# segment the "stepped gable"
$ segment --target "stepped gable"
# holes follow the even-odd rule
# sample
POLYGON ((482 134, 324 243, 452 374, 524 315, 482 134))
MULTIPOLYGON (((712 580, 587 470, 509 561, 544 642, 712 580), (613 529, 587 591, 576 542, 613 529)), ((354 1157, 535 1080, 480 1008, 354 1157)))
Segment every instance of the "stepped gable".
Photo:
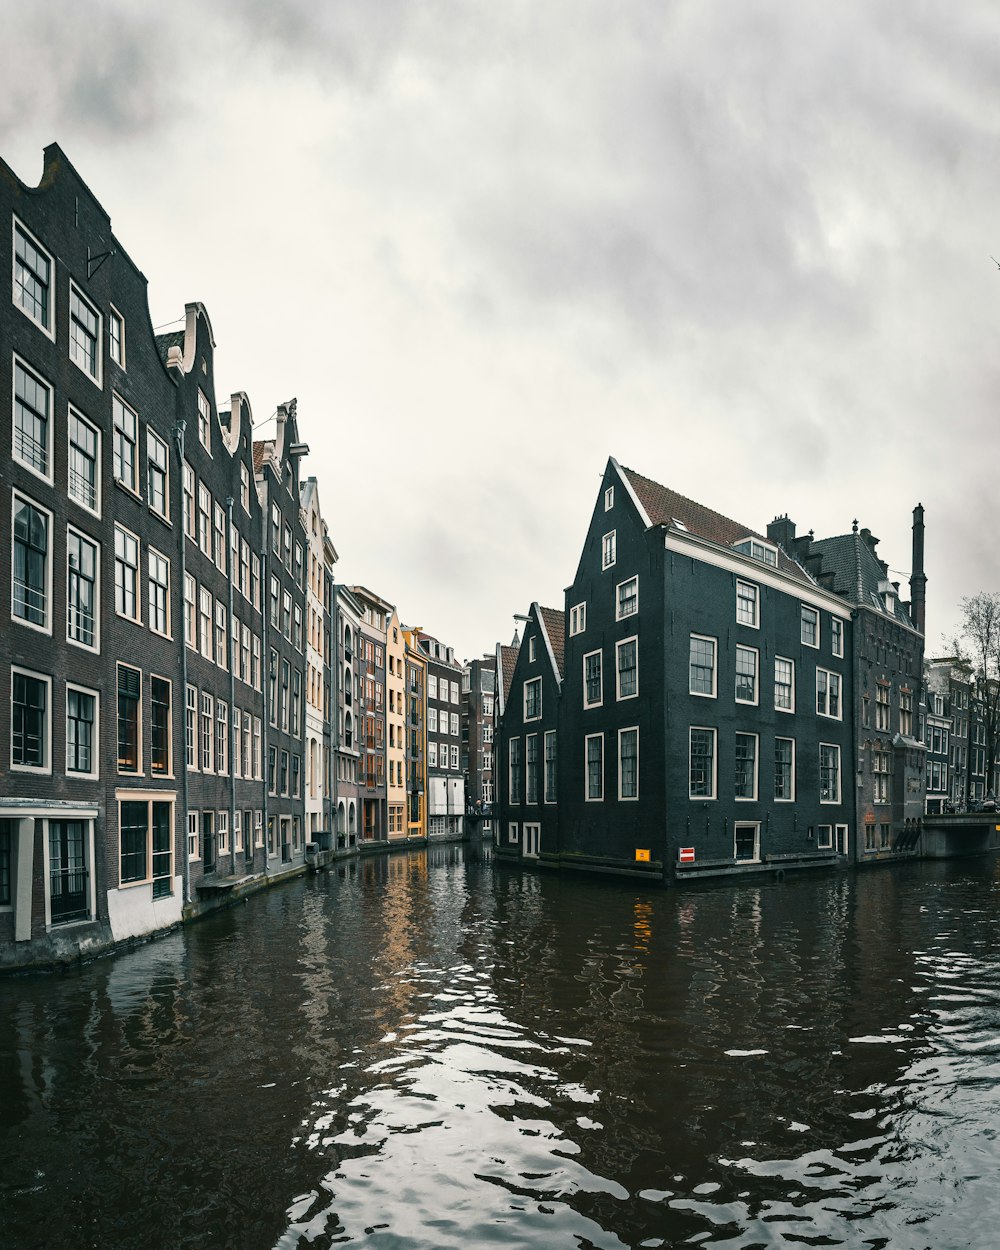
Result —
POLYGON ((565 617, 562 611, 539 606, 539 612, 550 643, 556 664, 557 674, 561 682, 565 669, 565 617))
MULTIPOLYGON (((771 541, 763 534, 690 499, 628 468, 621 468, 653 525, 679 528, 678 523, 688 532, 721 546, 730 547, 742 539, 753 537, 767 543, 771 541)), ((778 552, 778 569, 787 575, 808 585, 815 585, 814 581, 798 563, 779 547, 778 552)))

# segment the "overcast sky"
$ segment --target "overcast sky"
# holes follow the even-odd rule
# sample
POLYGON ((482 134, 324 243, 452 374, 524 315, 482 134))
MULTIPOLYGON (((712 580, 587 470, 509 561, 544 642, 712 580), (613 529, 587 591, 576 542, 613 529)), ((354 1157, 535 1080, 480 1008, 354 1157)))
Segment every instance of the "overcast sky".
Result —
POLYGON ((467 657, 493 647, 534 599, 561 608, 608 455, 760 531, 779 512, 821 536, 849 531, 854 517, 882 538, 881 555, 908 577, 912 505, 926 506, 929 653, 953 627, 961 595, 1000 587, 998 543, 1000 356, 1000 144, 1000 8, 994 3, 576 0, 466 2, 257 0, 226 4, 0 0, 0 153, 31 186, 40 179, 43 145, 57 140, 110 214, 116 235, 148 278, 154 326, 174 321, 192 299, 206 303, 216 335, 219 396, 246 389, 258 422, 293 395, 339 560, 338 578, 366 584, 467 657))

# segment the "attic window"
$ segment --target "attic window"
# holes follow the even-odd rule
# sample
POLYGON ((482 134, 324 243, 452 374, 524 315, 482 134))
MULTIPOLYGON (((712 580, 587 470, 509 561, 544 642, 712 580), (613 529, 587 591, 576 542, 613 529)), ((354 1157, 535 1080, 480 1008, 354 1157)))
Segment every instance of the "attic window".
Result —
POLYGON ((682 531, 687 532, 687 527, 684 522, 683 522, 677 518, 672 518, 671 523, 678 529, 682 531))
POLYGON ((776 568, 778 561, 777 549, 756 539, 748 538, 733 544, 734 549, 753 559, 776 568))

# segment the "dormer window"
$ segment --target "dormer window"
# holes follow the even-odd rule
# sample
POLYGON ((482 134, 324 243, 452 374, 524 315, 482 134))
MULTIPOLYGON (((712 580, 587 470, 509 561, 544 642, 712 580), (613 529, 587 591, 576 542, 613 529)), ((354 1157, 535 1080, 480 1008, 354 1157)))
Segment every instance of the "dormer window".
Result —
POLYGON ((762 563, 775 567, 778 565, 778 554, 776 548, 759 540, 749 537, 734 544, 734 549, 747 556, 762 563))

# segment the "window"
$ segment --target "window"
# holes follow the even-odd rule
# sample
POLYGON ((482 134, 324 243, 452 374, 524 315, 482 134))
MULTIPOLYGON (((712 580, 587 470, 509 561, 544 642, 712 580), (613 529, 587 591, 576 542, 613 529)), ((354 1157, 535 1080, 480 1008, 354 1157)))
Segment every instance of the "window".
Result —
POLYGON ((775 658, 774 679, 774 703, 776 710, 782 711, 793 712, 795 708, 795 676, 794 661, 779 656, 775 658))
POLYGON ((875 803, 885 804, 891 802, 891 791, 890 774, 891 770, 890 757, 890 752, 884 750, 874 749, 873 754, 873 772, 874 790, 873 799, 875 803))
POLYGON ((52 304, 52 259, 18 222, 14 222, 14 259, 13 296, 14 302, 27 316, 52 337, 54 336, 54 324, 52 304))
POLYGON ((759 832, 760 826, 758 822, 735 822, 734 827, 734 859, 739 862, 756 862, 760 859, 759 846, 759 832))
POLYGON ((120 615, 136 622, 140 621, 137 590, 138 585, 139 551, 138 541, 133 535, 116 525, 115 530, 115 580, 116 612, 120 615))
POLYGON ((197 731, 197 689, 189 684, 186 688, 185 711, 185 729, 186 767, 190 770, 198 770, 197 731))
POLYGON ((214 563, 224 574, 226 570, 226 512, 219 502, 214 504, 214 522, 213 535, 214 539, 213 554, 214 563))
POLYGON ((69 324, 70 340, 69 350, 70 358, 99 385, 101 381, 101 361, 99 349, 101 342, 101 320, 98 313, 71 282, 70 289, 69 324))
POLYGON ((48 630, 49 626, 50 578, 49 560, 50 536, 50 515, 15 493, 12 497, 13 515, 12 616, 29 625, 48 630))
POLYGON ((536 659, 536 640, 533 634, 528 640, 528 658, 529 662, 534 662, 536 659))
POLYGON ((616 644, 616 666, 617 700, 636 697, 638 693, 637 652, 637 636, 623 640, 616 644))
POLYGON ((192 648, 196 648, 196 584, 194 579, 189 573, 185 572, 184 577, 184 637, 186 645, 192 648))
POLYGON ((196 505, 195 498, 195 476, 191 467, 185 462, 183 466, 183 491, 184 527, 186 536, 193 541, 196 540, 197 534, 196 505))
POLYGON ((458 704, 460 700, 460 695, 458 683, 453 680, 450 684, 450 700, 452 704, 458 704))
POLYGON ((736 650, 735 700, 740 703, 757 704, 758 654, 757 649, 737 645, 736 650))
POLYGON ((90 917, 90 892, 88 888, 88 860, 90 823, 82 820, 51 820, 49 824, 49 915, 52 926, 90 917))
POLYGON ((282 658, 281 663, 280 717, 281 730, 287 733, 289 729, 290 697, 290 663, 282 658))
POLYGON ((249 545, 241 537, 240 542, 240 591, 247 600, 252 602, 252 596, 250 574, 250 552, 249 545))
POLYGON ((602 651, 595 651, 587 654, 583 657, 584 679, 584 707, 588 708, 602 705, 602 651))
POLYGON ((291 730, 292 735, 298 737, 300 730, 300 718, 302 677, 301 671, 296 669, 292 675, 291 730))
POLYGON ((97 693, 67 685, 66 692, 66 772, 96 777, 98 770, 98 759, 95 749, 97 745, 97 693))
POLYGON ((819 613, 814 609, 801 604, 800 615, 801 644, 815 648, 819 646, 819 613))
POLYGON ((841 675, 824 669, 816 668, 816 711, 818 715, 822 715, 837 719, 842 719, 841 694, 841 675))
POLYGON ((820 756, 820 803, 837 803, 841 802, 840 793, 840 746, 821 743, 819 748, 820 756))
POLYGON ((844 652, 843 645, 843 623, 839 618, 833 617, 830 622, 831 636, 831 651, 833 656, 838 657, 843 657, 844 652))
POLYGON ((603 801, 603 749, 604 743, 603 734, 588 735, 585 739, 585 762, 586 766, 585 797, 587 801, 603 801))
POLYGON ((150 509, 165 519, 169 518, 169 455, 167 445, 160 437, 147 427, 147 499, 150 509))
POLYGON ((692 727, 689 732, 689 796, 693 798, 714 799, 716 794, 716 729, 692 727))
POLYGON ((136 774, 141 771, 141 671, 119 663, 117 670, 117 694, 118 698, 117 721, 118 755, 117 767, 119 772, 136 774))
POLYGON ((735 796, 738 799, 752 800, 757 798, 757 734, 737 733, 735 739, 735 796))
POLYGON ((616 562, 616 531, 612 531, 602 537, 602 569, 606 569, 612 567, 616 562))
POLYGON ((690 638, 689 661, 689 694, 710 697, 716 697, 716 652, 717 644, 714 638, 692 634, 690 638))
POLYGON ((14 458, 43 478, 50 480, 52 475, 50 463, 51 453, 50 431, 51 427, 51 390, 38 376, 15 359, 14 366, 14 396, 13 451, 14 458))
POLYGON ((291 764, 292 768, 291 775, 292 780, 291 785, 291 792, 293 797, 300 797, 301 760, 299 754, 293 754, 291 758, 291 764))
POLYGON ((890 727, 890 686, 886 683, 878 683, 876 687, 876 722, 875 727, 877 732, 888 732, 890 727))
POLYGON ((214 772, 213 759, 214 701, 212 695, 203 691, 201 697, 201 767, 204 772, 214 772))
POLYGON ((112 360, 123 368, 125 367, 125 321, 121 314, 112 306, 109 313, 109 353, 112 360))
POLYGON ((203 482, 198 484, 198 541, 200 549, 204 555, 211 558, 211 541, 212 503, 211 494, 203 482))
POLYGON ((428 698, 434 699, 438 699, 438 681, 436 675, 430 674, 427 679, 427 692, 428 698))
POLYGON ((204 586, 199 589, 199 647, 201 654, 211 661, 213 657, 212 608, 213 602, 211 592, 204 586))
POLYGON ((50 679, 12 667, 11 674, 12 723, 11 736, 11 768, 48 771, 50 767, 50 738, 49 723, 50 679))
POLYGON ((795 752, 795 743, 793 738, 775 738, 775 754, 774 799, 778 801, 794 801, 795 795, 795 779, 794 774, 795 752))
POLYGON ((171 684, 168 680, 151 675, 150 684, 151 724, 151 745, 150 770, 153 775, 166 776, 171 774, 171 684))
POLYGON ((519 840, 518 825, 516 822, 510 822, 508 826, 508 841, 513 844, 517 844, 519 840))
POLYGON ((216 828, 218 840, 218 849, 220 854, 228 854, 229 846, 229 830, 228 811, 221 810, 216 813, 216 828))
POLYGON ((633 800, 638 798, 638 727, 633 727, 619 730, 618 737, 619 756, 618 767, 618 796, 620 800, 633 800))
POLYGON ((228 773, 228 747, 229 737, 228 714, 228 704, 220 698, 216 703, 216 731, 215 760, 217 773, 224 774, 228 773))
POLYGON ((737 580, 736 587, 736 618, 738 623, 754 628, 759 628, 759 589, 757 585, 737 580))
MULTIPOLYGON (((437 758, 437 742, 430 741, 427 748, 428 754, 428 763, 430 767, 437 767, 438 763, 437 758)), ((519 800, 512 797, 510 802, 519 802, 519 800)))
POLYGON ((829 850, 833 849, 833 830, 832 825, 817 825, 817 850, 829 850))
POLYGON ((913 733, 913 711, 912 692, 907 690, 900 690, 900 721, 899 728, 902 735, 912 737, 913 733))
POLYGON ((435 707, 429 707, 427 710, 427 727, 429 732, 438 732, 438 709, 435 707))
POLYGON ((760 562, 776 567, 778 563, 778 556, 777 549, 765 543, 748 538, 733 544, 734 549, 760 562))
POLYGON ((188 856, 189 860, 197 860, 200 856, 199 816, 198 812, 189 812, 188 817, 188 833, 187 840, 188 856))
POLYGON ((542 688, 541 677, 524 682, 524 721, 539 719, 542 714, 542 688))
POLYGON ((583 632, 586 628, 586 602, 574 606, 570 610, 570 636, 574 636, 579 633, 583 632))
POLYGON ((215 600, 215 661, 218 666, 224 668, 228 667, 226 650, 227 644, 227 607, 221 600, 215 600))
POLYGON ((525 753, 526 761, 526 804, 538 804, 538 734, 531 734, 526 736, 526 749, 525 753))
POLYGON ((68 492, 70 497, 95 514, 99 512, 100 476, 99 433, 70 406, 68 421, 68 492))
POLYGON ((614 503, 614 486, 609 486, 604 493, 604 509, 606 512, 612 510, 614 503))
POLYGON ((891 823, 879 823, 879 848, 883 850, 889 849, 891 844, 891 823))
MULTIPOLYGON (((556 766, 557 762, 556 745, 556 730, 545 732, 544 739, 544 803, 556 803, 557 783, 556 766)), ((485 753, 483 760, 483 769, 488 770, 492 768, 492 757, 491 753, 485 753)))
MULTIPOLYGON (((509 802, 513 805, 519 804, 522 800, 523 785, 522 772, 521 742, 519 738, 512 738, 508 744, 509 762, 509 802)), ((429 751, 434 744, 429 744, 429 751)))
POLYGON ((617 586, 616 620, 621 620, 636 613, 638 609, 638 577, 632 577, 617 586))
POLYGON ((285 591, 282 598, 282 607, 281 630, 286 640, 291 641, 291 592, 285 591))
POLYGON ((284 521, 282 535, 282 558, 286 569, 291 573, 292 565, 292 560, 291 556, 292 544, 291 529, 288 523, 284 521))
POLYGON ((198 428, 199 440, 207 452, 211 453, 211 405, 206 395, 199 388, 198 395, 198 428))
POLYGON ((98 546, 73 529, 67 529, 67 639, 87 648, 96 649, 97 643, 98 600, 98 546))
POLYGON ((170 625, 169 610, 169 574, 170 570, 169 561, 159 553, 150 548, 148 552, 149 574, 149 625, 152 630, 165 636, 169 636, 170 625))
POLYGON ((240 498, 243 509, 249 514, 250 510, 250 473, 247 464, 241 461, 240 468, 240 498))
MULTIPOLYGON (((460 731, 459 716, 457 713, 450 713, 450 729, 451 735, 457 737, 460 731)), ((539 716, 540 714, 540 706, 539 708, 539 716)))
POLYGON ((137 420, 136 414, 115 394, 113 398, 113 477, 134 493, 138 493, 137 420))
MULTIPOLYGON (((140 801, 122 801, 119 806, 120 852, 120 881, 124 884, 151 883, 153 898, 169 896, 173 889, 173 803, 147 799, 140 801)), ((197 814, 189 814, 189 858, 198 858, 198 835, 197 814)))

